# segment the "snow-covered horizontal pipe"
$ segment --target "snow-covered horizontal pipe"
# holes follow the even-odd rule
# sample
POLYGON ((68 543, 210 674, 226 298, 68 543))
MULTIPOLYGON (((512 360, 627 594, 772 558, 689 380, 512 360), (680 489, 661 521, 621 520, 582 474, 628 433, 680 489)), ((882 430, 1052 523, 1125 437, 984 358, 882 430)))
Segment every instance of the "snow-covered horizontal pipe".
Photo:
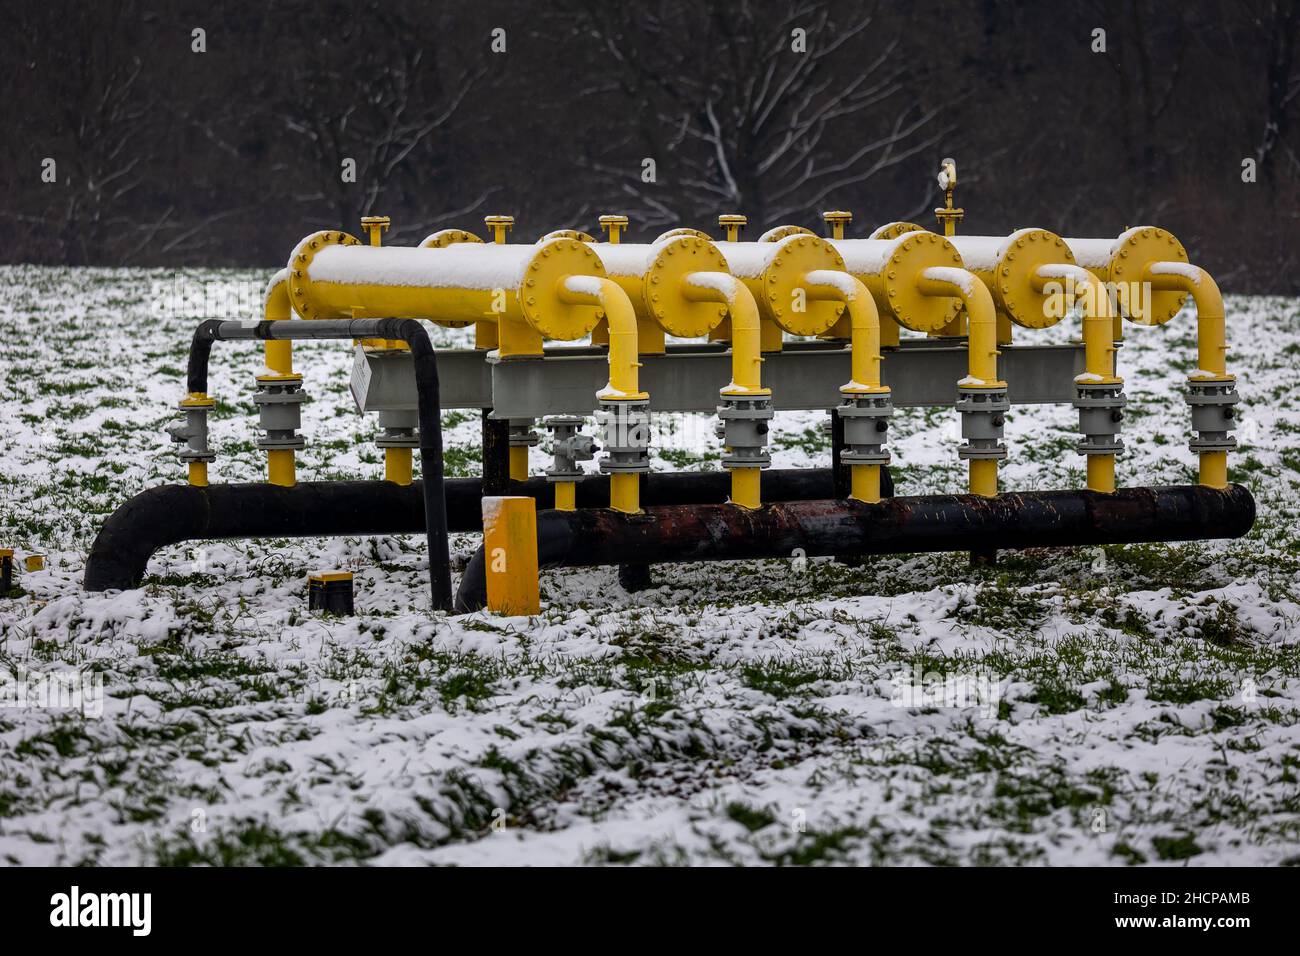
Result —
POLYGON ((308 277, 314 282, 360 285, 400 286, 434 288, 461 288, 478 290, 513 289, 520 287, 529 262, 540 252, 536 245, 470 244, 466 243, 435 249, 402 247, 328 246, 317 252, 308 267, 308 277))

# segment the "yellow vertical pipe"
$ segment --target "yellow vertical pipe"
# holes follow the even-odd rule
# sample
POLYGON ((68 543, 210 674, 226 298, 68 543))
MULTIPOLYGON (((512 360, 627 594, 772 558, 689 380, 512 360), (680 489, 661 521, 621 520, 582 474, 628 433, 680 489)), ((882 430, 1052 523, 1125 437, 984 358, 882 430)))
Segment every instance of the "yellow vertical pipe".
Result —
POLYGON ((511 446, 509 450, 509 476, 512 481, 526 481, 529 473, 529 454, 527 446, 511 446))
POLYGON ((296 467, 294 450, 276 450, 268 450, 268 481, 272 484, 288 487, 292 487, 296 482, 296 467))
POLYGON ((731 468, 731 487, 730 498, 733 504, 752 509, 758 509, 761 505, 761 468, 731 468))
POLYGON ((640 512, 639 493, 639 475, 635 473, 621 472, 615 472, 610 475, 610 507, 614 510, 634 514, 640 512))
MULTIPOLYGON (((1075 295, 1081 297, 1084 305, 1082 327, 1085 355, 1085 380, 1091 384, 1122 385, 1123 379, 1115 375, 1115 359, 1114 330, 1117 317, 1102 281, 1087 270, 1069 263, 1039 267, 1033 282, 1041 292, 1049 284, 1067 280, 1072 282, 1075 295)), ((1086 455, 1087 489, 1112 494, 1115 490, 1115 455, 1086 455)))
POLYGON ((854 499, 869 503, 875 503, 881 501, 881 470, 879 465, 851 465, 850 470, 850 497, 854 499))
POLYGON ((987 497, 995 497, 998 493, 998 474, 997 461, 993 459, 970 459, 969 464, 968 475, 969 489, 971 494, 987 497))
MULTIPOLYGON (((761 366, 763 361, 762 324, 753 295, 739 279, 724 273, 689 274, 685 279, 684 297, 697 301, 723 301, 728 306, 728 320, 731 327, 732 381, 719 392, 724 396, 764 398, 772 393, 761 385, 761 366), (700 283, 691 282, 694 275, 701 275, 700 283)), ((761 468, 730 468, 731 503, 750 508, 761 507, 761 468)))
MULTIPOLYGON (((643 401, 650 397, 639 389, 638 329, 634 308, 624 290, 614 280, 584 276, 570 276, 560 284, 559 296, 562 301, 578 304, 592 304, 600 306, 605 313, 609 332, 608 358, 610 375, 607 385, 596 394, 602 402, 643 401)), ((630 513, 639 513, 639 473, 612 473, 610 481, 610 508, 630 513)), ((512 477, 514 469, 514 459, 512 454, 512 477)))
MULTIPOLYGON (((264 304, 264 319, 268 321, 279 321, 292 319, 293 314, 289 296, 288 276, 286 271, 282 279, 273 282, 267 292, 264 304)), ((273 484, 290 487, 296 483, 296 471, 295 452, 291 450, 269 450, 267 465, 268 481, 273 484)), ((294 375, 292 360, 292 343, 288 340, 269 340, 264 344, 266 369, 278 377, 294 375)))
MULTIPOLYGON (((858 279, 846 273, 814 271, 804 276, 803 283, 811 299, 836 299, 846 303, 850 330, 851 380, 839 390, 847 397, 888 394, 890 389, 881 385, 881 321, 876 303, 866 286, 858 279)), ((850 498, 874 504, 881 500, 881 470, 879 465, 850 465, 850 498)), ((842 235, 843 223, 830 220, 842 235)))
MULTIPOLYGON (((1236 380, 1226 372, 1226 318, 1221 294, 1216 282, 1204 269, 1178 262, 1156 262, 1147 266, 1143 276, 1155 290, 1170 290, 1190 293, 1197 306, 1197 334, 1198 368, 1189 378, 1191 384, 1219 383, 1228 384, 1236 380)), ((1199 482, 1209 487, 1224 488, 1228 483, 1227 456, 1224 451, 1201 452, 1199 459, 1199 482)))
MULTIPOLYGON (((1007 384, 997 379, 997 335, 996 312, 989 290, 979 278, 967 270, 947 267, 932 267, 923 270, 918 280, 918 289, 925 295, 960 297, 968 320, 968 378, 972 379, 971 388, 1003 389, 1007 384)), ((997 495, 997 459, 969 459, 969 487, 972 494, 990 497, 997 495)))
POLYGON ((410 485, 413 479, 412 460, 412 448, 385 448, 385 480, 402 485, 410 485))
POLYGON ((1107 493, 1113 493, 1115 489, 1115 455, 1086 455, 1087 481, 1087 486, 1089 490, 1107 493))
POLYGON ((555 510, 568 511, 576 510, 576 483, 571 481, 554 482, 554 504, 555 510))
POLYGON ((188 483, 193 486, 205 487, 209 484, 208 475, 208 463, 200 461, 193 461, 188 463, 188 483))

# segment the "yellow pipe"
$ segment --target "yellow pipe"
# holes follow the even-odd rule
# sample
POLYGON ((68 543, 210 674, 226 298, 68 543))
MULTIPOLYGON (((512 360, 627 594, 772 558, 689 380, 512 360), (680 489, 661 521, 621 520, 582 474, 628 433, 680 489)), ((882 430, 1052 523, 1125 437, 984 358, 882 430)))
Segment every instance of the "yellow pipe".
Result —
POLYGON ((528 479, 529 465, 529 455, 527 446, 511 446, 509 450, 509 476, 512 481, 524 481, 528 479))
POLYGON ((208 463, 200 461, 193 461, 188 463, 188 483, 193 486, 205 487, 209 484, 208 475, 208 463))
MULTIPOLYGON (((607 385, 596 394, 602 402, 645 401, 650 397, 639 389, 638 371, 642 364, 638 361, 637 324, 635 311, 629 298, 617 282, 607 278, 569 275, 560 283, 557 293, 562 303, 598 305, 605 315, 609 332, 608 356, 610 375, 607 385)), ((640 513, 639 475, 635 473, 613 473, 610 482, 610 508, 629 513, 640 513)), ((515 459, 512 447, 511 468, 514 477, 515 459)))
MULTIPOLYGON (((291 320, 294 316, 290 297, 289 274, 287 268, 277 275, 268 287, 264 301, 264 319, 268 321, 291 320)), ((296 468, 295 451, 291 450, 268 450, 267 468, 268 482, 291 488, 296 482, 296 468)), ((269 341, 265 342, 265 362, 267 371, 274 377, 294 377, 292 357, 292 343, 288 340, 269 341)))
MULTIPOLYGON (((890 389, 881 385, 880 377, 881 355, 881 328, 879 312, 873 297, 863 282, 850 274, 842 272, 815 270, 803 277, 810 298, 845 301, 850 323, 851 381, 840 388, 841 393, 847 397, 875 394, 888 394, 890 389)), ((881 500, 881 478, 879 465, 851 465, 850 470, 851 498, 873 503, 881 500)), ((844 225, 838 223, 841 233, 844 225)))
POLYGON ((1225 311, 1220 291, 1214 279, 1202 268, 1179 262, 1155 262, 1147 266, 1144 277, 1156 291, 1174 291, 1190 293, 1197 306, 1198 371, 1189 376, 1190 380, 1200 382, 1235 382, 1235 377, 1226 373, 1226 344, 1225 311))
MULTIPOLYGON (((958 387, 978 389, 1005 389, 1006 383, 997 379, 997 335, 996 312, 989 290, 974 274, 964 269, 948 267, 927 267, 918 278, 918 289, 925 296, 960 297, 968 319, 968 376, 958 387)), ((993 459, 970 459, 969 464, 969 486, 971 494, 992 497, 997 495, 997 461, 993 459)))
MULTIPOLYGON (((1197 333, 1198 367, 1187 379, 1192 384, 1232 383, 1236 378, 1226 372, 1226 320, 1222 297, 1216 282, 1204 269, 1181 262, 1163 261, 1149 264, 1144 271, 1144 280, 1150 282, 1153 290, 1186 292, 1191 294, 1197 308, 1197 333)), ((1199 482, 1210 487, 1223 488, 1228 484, 1227 455, 1225 451, 1201 452, 1199 459, 1199 482)))
MULTIPOLYGON (((288 320, 294 318, 290 301, 288 270, 284 270, 273 279, 266 292, 264 299, 264 319, 268 321, 288 320)), ((278 375, 293 375, 292 352, 292 343, 288 340, 267 340, 265 344, 265 362, 267 369, 278 375)))
MULTIPOLYGON (((1114 313, 1108 293, 1100 279, 1087 269, 1071 264, 1053 264, 1039 267, 1034 276, 1034 286, 1041 292, 1051 283, 1066 279, 1073 281, 1076 295, 1080 295, 1084 304, 1082 333, 1085 349, 1085 372, 1075 382, 1103 385, 1123 385, 1123 379, 1115 374, 1114 313)), ((1087 489, 1112 494, 1115 490, 1115 455, 1086 455, 1087 489)))
MULTIPOLYGON (((744 283, 730 274, 717 272, 688 273, 683 284, 683 296, 692 301, 726 302, 730 321, 732 354, 732 381, 719 392, 722 396, 763 398, 771 395, 771 390, 761 385, 762 348, 760 315, 753 295, 744 283)), ((748 509, 761 507, 761 468, 730 468, 731 502, 748 509)))
POLYGON ((410 485, 413 479, 412 460, 412 448, 385 448, 385 480, 401 485, 410 485))
POLYGON ((728 306, 732 337, 732 381, 720 391, 723 395, 743 397, 747 396, 762 397, 770 395, 772 391, 761 386, 761 365, 763 361, 761 343, 761 324, 758 308, 753 295, 743 281, 727 273, 713 272, 701 272, 688 274, 682 291, 685 298, 694 301, 723 302, 728 306))
POLYGON ((292 487, 296 482, 296 471, 295 458, 293 450, 268 450, 268 481, 272 484, 288 487, 292 487))
POLYGON ((730 499, 731 503, 744 508, 755 509, 761 507, 761 469, 756 467, 745 467, 730 469, 731 483, 730 499))
POLYGON ((576 483, 571 481, 554 482, 554 504, 555 510, 566 511, 576 511, 576 483))

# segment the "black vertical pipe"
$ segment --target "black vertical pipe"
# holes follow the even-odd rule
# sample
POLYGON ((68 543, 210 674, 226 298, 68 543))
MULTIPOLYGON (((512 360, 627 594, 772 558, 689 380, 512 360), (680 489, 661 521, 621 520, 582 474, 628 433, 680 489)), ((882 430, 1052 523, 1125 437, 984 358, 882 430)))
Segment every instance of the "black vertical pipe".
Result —
POLYGON ((842 453, 845 449, 844 420, 833 408, 830 412, 831 420, 831 466, 834 483, 834 497, 844 499, 849 497, 851 489, 851 483, 849 467, 842 461, 842 453))
POLYGON ((509 470, 509 420, 490 418, 492 409, 482 409, 482 496, 499 496, 505 494, 510 477, 509 470))

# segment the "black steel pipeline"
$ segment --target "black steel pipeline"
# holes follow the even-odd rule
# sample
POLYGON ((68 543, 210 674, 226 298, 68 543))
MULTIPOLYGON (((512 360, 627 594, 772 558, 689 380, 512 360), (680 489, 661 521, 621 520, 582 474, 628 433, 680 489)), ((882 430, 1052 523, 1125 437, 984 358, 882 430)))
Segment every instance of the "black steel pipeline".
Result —
POLYGON ((198 325, 192 341, 187 370, 189 391, 206 393, 209 362, 212 342, 218 340, 301 340, 387 338, 406 342, 413 356, 418 410, 421 473, 427 480, 422 485, 430 568, 430 584, 434 609, 451 609, 451 585, 446 504, 442 486, 444 473, 439 382, 435 350, 422 324, 415 319, 355 319, 351 320, 272 320, 253 323, 225 320, 208 320, 198 325))
MULTIPOLYGON (((798 552, 808 556, 953 551, 968 551, 993 544, 1000 549, 1075 546, 1240 537, 1249 531, 1255 519, 1255 502, 1247 489, 1237 484, 1221 490, 1199 485, 1124 489, 1111 494, 1083 491, 1006 493, 993 498, 968 495, 890 498, 874 504, 839 499, 774 503, 753 511, 728 505, 651 507, 636 516, 605 509, 542 512, 538 516, 538 557, 540 566, 584 566, 618 564, 632 555, 647 563, 787 557, 798 552)), ((487 597, 481 547, 462 578, 455 605, 459 612, 483 607, 487 597)))
MULTIPOLYGON (((288 488, 266 483, 161 486, 145 490, 119 507, 107 520, 93 544, 87 563, 83 585, 90 591, 139 587, 151 556, 162 547, 187 541, 213 539, 419 533, 425 531, 425 496, 422 479, 405 486, 386 481, 299 482, 288 488)), ((650 474, 642 477, 642 501, 646 506, 719 503, 727 501, 730 477, 724 472, 650 474)), ((772 470, 763 474, 763 494, 772 501, 823 498, 830 493, 832 480, 829 468, 772 470)), ((446 478, 442 485, 450 532, 481 532, 481 478, 446 478)), ((577 481, 576 498, 580 508, 606 507, 609 500, 609 477, 592 474, 577 481)), ((535 497, 541 510, 553 508, 554 485, 539 477, 522 482, 507 482, 500 493, 535 497)))

